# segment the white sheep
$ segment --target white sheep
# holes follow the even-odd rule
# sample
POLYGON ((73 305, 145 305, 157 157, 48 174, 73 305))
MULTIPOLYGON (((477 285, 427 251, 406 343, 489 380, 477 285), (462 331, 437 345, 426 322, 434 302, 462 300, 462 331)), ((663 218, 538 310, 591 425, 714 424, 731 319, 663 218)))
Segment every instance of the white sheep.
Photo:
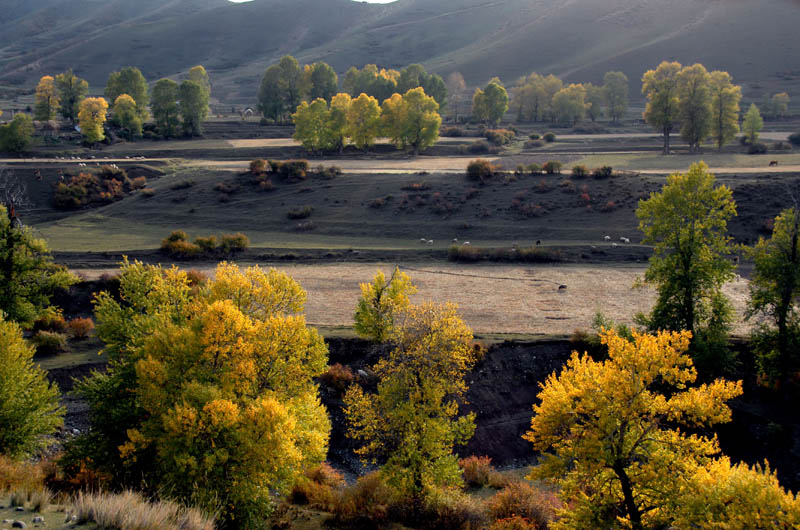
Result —
POLYGON ((457 238, 453 238, 452 241, 452 243, 458 243, 458 239, 457 238))
POLYGON ((468 241, 467 241, 462 244, 465 246, 469 246, 472 244, 468 241))
POLYGON ((620 241, 624 243, 628 244, 630 243, 630 239, 626 237, 620 237, 620 241))
POLYGON ((427 240, 427 244, 429 245, 433 245, 434 241, 432 240, 427 240))
POLYGON ((420 243, 427 243, 427 239, 423 237, 424 238, 420 238, 420 243))
POLYGON ((607 242, 611 241, 611 237, 607 235, 605 235, 603 239, 607 242))
POLYGON ((612 247, 615 248, 618 246, 617 243, 612 243, 612 247))

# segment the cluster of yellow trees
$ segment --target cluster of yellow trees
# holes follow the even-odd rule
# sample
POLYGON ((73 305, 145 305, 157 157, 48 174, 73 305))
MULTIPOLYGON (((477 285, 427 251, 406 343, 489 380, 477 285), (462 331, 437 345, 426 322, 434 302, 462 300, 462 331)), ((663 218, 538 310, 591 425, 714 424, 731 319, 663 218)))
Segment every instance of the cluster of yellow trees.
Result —
POLYGON ((387 136, 400 149, 410 148, 416 153, 434 144, 438 138, 441 118, 438 112, 439 106, 433 97, 426 95, 422 86, 409 90, 403 95, 395 93, 380 105, 377 99, 364 93, 355 98, 346 93, 338 93, 331 99, 330 106, 324 98, 318 98, 311 102, 302 102, 292 116, 295 124, 294 138, 310 151, 334 150, 341 151, 348 141, 360 149, 367 149, 380 136, 387 136))

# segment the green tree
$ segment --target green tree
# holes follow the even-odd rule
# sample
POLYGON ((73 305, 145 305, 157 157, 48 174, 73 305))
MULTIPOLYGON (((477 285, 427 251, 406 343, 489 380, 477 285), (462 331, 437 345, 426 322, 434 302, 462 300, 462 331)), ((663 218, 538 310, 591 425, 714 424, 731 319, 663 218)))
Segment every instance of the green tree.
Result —
POLYGON ((563 82, 554 75, 543 76, 533 71, 529 76, 520 78, 512 89, 512 93, 519 120, 524 121, 542 121, 546 119, 553 119, 552 106, 553 96, 563 88, 563 82))
POLYGON ((208 97, 210 97, 211 91, 211 85, 209 77, 207 72, 202 65, 197 65, 190 69, 187 75, 187 80, 193 81, 197 83, 201 86, 208 97))
POLYGON ((35 96, 34 117, 36 120, 43 121, 54 120, 60 107, 60 101, 53 76, 43 76, 40 80, 36 88, 35 96))
POLYGON ((60 109, 63 118, 70 119, 74 124, 77 118, 81 102, 85 99, 88 94, 89 87, 88 82, 74 75, 71 69, 66 72, 59 74, 55 77, 55 83, 61 104, 60 109))
POLYGON ((110 74, 107 83, 105 91, 105 95, 108 101, 114 102, 122 94, 127 94, 131 96, 136 103, 138 116, 144 123, 149 117, 148 109, 149 101, 148 83, 138 68, 129 66, 110 74))
POLYGON ((374 144, 380 132, 381 122, 381 109, 377 99, 363 93, 353 100, 348 109, 346 120, 346 135, 351 138, 354 145, 360 149, 365 149, 374 144))
POLYGON ((459 416, 459 406, 468 388, 463 378, 477 360, 470 344, 472 332, 458 316, 454 304, 438 305, 428 303, 421 306, 411 306, 396 318, 392 342, 395 348, 372 368, 379 377, 377 392, 367 393, 358 385, 351 386, 344 398, 349 436, 361 444, 356 451, 366 461, 384 463, 381 472, 392 486, 415 501, 414 506, 419 507, 424 497, 437 488, 459 485, 462 481, 453 446, 466 443, 474 432, 474 413, 459 416))
POLYGON ((420 87, 430 96, 434 98, 441 108, 445 107, 447 96, 447 86, 439 75, 435 74, 429 74, 421 64, 411 64, 401 71, 397 79, 397 86, 396 90, 400 93, 404 93, 412 89, 420 87))
POLYGON ((776 118, 781 119, 786 117, 788 113, 788 107, 790 100, 790 96, 785 92, 777 93, 772 96, 771 101, 772 112, 776 118))
POLYGON ((329 102, 338 91, 338 77, 332 67, 326 63, 322 62, 318 62, 311 65, 306 65, 303 70, 303 74, 301 80, 301 93, 306 100, 311 101, 320 98, 329 102))
POLYGON ((702 142, 708 137, 711 131, 712 99, 710 87, 711 81, 711 76, 703 65, 696 64, 692 66, 684 67, 679 73, 677 78, 678 86, 679 111, 681 122, 681 136, 689 145, 690 151, 698 151, 702 142))
POLYGON ((17 113, 11 121, 4 125, 0 125, 0 152, 20 153, 26 151, 31 145, 33 141, 34 128, 33 121, 29 115, 22 113, 17 113))
POLYGON ((727 230, 727 221, 737 213, 731 190, 723 185, 715 186, 715 179, 703 162, 692 165, 687 173, 670 175, 661 191, 640 202, 636 212, 645 243, 654 245, 654 252, 644 277, 646 283, 656 286, 658 293, 657 301, 646 323, 651 330, 689 330, 692 334, 692 351, 696 363, 702 363, 704 369, 715 370, 727 368, 727 333, 731 318, 730 304, 721 291, 723 284, 732 278, 734 267, 728 256, 732 249, 727 230))
POLYGON ((30 326, 34 321, 50 304, 50 299, 56 291, 67 288, 78 280, 63 267, 54 263, 44 240, 36 238, 29 227, 22 227, 14 212, 16 206, 5 198, 0 206, 0 283, 3 287, 0 291, 0 312, 4 313, 6 319, 16 322, 25 327, 30 326))
POLYGON ((480 120, 494 124, 498 124, 508 109, 509 99, 506 89, 498 82, 491 81, 483 90, 476 89, 473 99, 473 114, 480 120))
POLYGON ((725 402, 743 393, 741 384, 719 380, 693 387, 697 373, 686 351, 690 338, 689 332, 660 332, 656 335, 642 335, 634 332, 631 340, 620 337, 613 331, 604 331, 600 341, 608 347, 608 359, 596 362, 587 353, 580 356, 575 351, 560 374, 552 373, 542 386, 529 431, 524 435, 543 456, 529 478, 555 480, 566 504, 556 528, 630 528, 634 530, 669 527, 684 484, 719 451, 716 438, 687 433, 687 428, 695 431, 730 421, 731 412, 725 402))
POLYGON ((15 458, 25 457, 49 446, 53 439, 48 439, 63 422, 64 410, 59 404, 59 392, 56 386, 48 382, 45 371, 33 363, 34 348, 24 341, 20 327, 16 323, 5 320, 5 315, 0 311, 0 454, 15 458))
POLYGON ((357 334, 378 343, 386 342, 393 332, 395 316, 408 308, 410 304, 409 295, 416 293, 417 289, 411 282, 411 278, 396 267, 388 281, 383 272, 379 270, 372 282, 360 284, 361 296, 357 304, 354 320, 354 328, 357 334))
POLYGON ((763 118, 762 118, 758 108, 754 103, 752 103, 744 117, 742 125, 742 130, 748 143, 752 145, 758 141, 759 133, 763 127, 763 118))
POLYGON ((297 61, 294 57, 288 55, 281 58, 278 64, 272 65, 266 69, 259 88, 258 97, 258 108, 265 117, 279 121, 285 120, 292 111, 297 107, 301 100, 301 85, 302 71, 297 61))
POLYGON ((711 78, 710 88, 711 92, 711 135, 720 150, 727 143, 733 140, 739 131, 738 119, 740 110, 739 103, 741 99, 741 87, 732 84, 731 77, 727 72, 715 71, 710 74, 711 78))
POLYGON ((748 252, 755 265, 750 282, 750 299, 746 316, 751 317, 757 315, 764 317, 769 323, 764 322, 756 327, 753 338, 754 350, 757 355, 761 372, 767 381, 783 384, 798 370, 798 359, 796 353, 800 344, 800 321, 797 314, 796 301, 800 293, 800 212, 793 208, 783 211, 775 220, 772 234, 769 239, 760 238, 757 244, 748 252))
POLYGON ((131 140, 142 136, 142 123, 136 111, 136 104, 132 97, 126 94, 122 94, 115 99, 113 110, 114 122, 125 131, 127 139, 131 140))
POLYGON ((189 80, 185 80, 181 84, 178 91, 179 101, 179 110, 182 120, 184 133, 189 136, 201 136, 203 131, 202 124, 209 112, 208 101, 209 95, 205 88, 197 82, 189 80))
POLYGON ((165 137, 173 137, 178 135, 180 125, 178 100, 179 96, 179 84, 170 79, 162 79, 154 84, 152 91, 152 110, 154 119, 159 132, 165 137))
POLYGON ((86 142, 93 144, 103 140, 105 138, 104 127, 108 106, 106 100, 102 98, 86 98, 81 103, 78 118, 81 132, 86 142))
POLYGON ((676 122, 679 118, 680 109, 678 79, 678 75, 681 70, 681 63, 664 61, 654 70, 647 71, 642 77, 642 92, 648 100, 644 114, 644 119, 663 134, 664 141, 663 154, 670 154, 670 135, 676 122))
POLYGON ((629 82, 627 77, 624 73, 617 71, 609 71, 604 76, 604 83, 603 88, 608 116, 611 118, 613 123, 618 123, 625 114, 628 106, 629 82))
POLYGON ((584 86, 579 84, 571 84, 562 89, 553 96, 552 104, 554 116, 556 121, 573 125, 584 118, 586 114, 587 106, 585 101, 586 95, 586 90, 584 86))
POLYGON ((585 90, 586 115, 594 122, 603 116, 603 108, 605 101, 605 93, 602 87, 596 86, 591 83, 585 83, 583 86, 585 90))
POLYGON ((346 140, 349 135, 347 117, 352 104, 352 98, 346 93, 340 93, 331 98, 328 126, 330 133, 332 143, 341 155, 344 148, 346 140))
POLYGON ((382 110, 383 129, 397 147, 403 149, 410 147, 415 155, 434 144, 438 139, 439 129, 441 125, 441 117, 438 112, 438 105, 432 97, 426 95, 423 88, 419 87, 408 91, 402 96, 395 94, 383 103, 382 110))
POLYGON ((330 110, 326 101, 320 97, 310 103, 304 101, 298 107, 292 118, 295 124, 295 131, 293 138, 298 141, 309 151, 316 152, 334 148, 334 139, 330 127, 330 110))

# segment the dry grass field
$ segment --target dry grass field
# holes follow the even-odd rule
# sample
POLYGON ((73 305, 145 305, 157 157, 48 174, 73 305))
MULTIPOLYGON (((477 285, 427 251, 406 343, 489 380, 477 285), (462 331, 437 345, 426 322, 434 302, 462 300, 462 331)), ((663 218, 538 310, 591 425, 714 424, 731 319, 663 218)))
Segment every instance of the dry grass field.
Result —
MULTIPOLYGON (((494 333, 536 335, 566 335, 578 329, 589 329, 597 311, 618 322, 631 323, 631 317, 638 312, 649 312, 655 298, 654 290, 648 289, 633 289, 632 284, 646 270, 640 265, 617 265, 610 267, 574 265, 532 266, 510 265, 465 265, 438 263, 414 263, 400 266, 420 289, 411 301, 456 302, 465 320, 476 333, 494 333), (566 285, 567 289, 559 290, 559 285, 566 285)), ((370 280, 379 268, 389 275, 394 265, 386 263, 332 263, 328 264, 282 264, 277 267, 289 274, 308 291, 307 318, 313 325, 327 327, 352 326, 354 309, 360 293, 358 284, 370 280)), ((731 298, 739 316, 743 313, 747 297, 747 281, 738 277, 726 286, 725 292, 731 298)), ((94 279, 105 273, 114 273, 113 269, 78 270, 87 279, 94 279)), ((739 319, 735 329, 736 334, 745 333, 749 327, 739 319)), ((213 272, 213 266, 197 267, 207 273, 213 272)))

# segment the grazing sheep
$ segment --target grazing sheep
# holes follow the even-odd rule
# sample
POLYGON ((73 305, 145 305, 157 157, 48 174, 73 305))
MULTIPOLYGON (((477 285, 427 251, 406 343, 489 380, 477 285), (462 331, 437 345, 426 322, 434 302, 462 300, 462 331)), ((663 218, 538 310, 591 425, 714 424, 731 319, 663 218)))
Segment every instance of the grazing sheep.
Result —
POLYGON ((607 235, 605 235, 603 239, 607 242, 611 241, 611 237, 607 235))
POLYGON ((618 246, 617 243, 612 243, 612 247, 615 248, 618 246))
POLYGON ((433 245, 434 243, 434 241, 432 240, 427 240, 427 244, 429 245, 433 245))
POLYGON ((458 243, 458 239, 457 238, 453 238, 452 241, 452 243, 458 243))
POLYGON ((427 239, 425 238, 420 238, 420 243, 427 243, 427 239))
POLYGON ((558 288, 559 291, 563 291, 567 289, 567 285, 561 284, 558 288))
POLYGON ((469 246, 472 244, 468 241, 467 241, 462 244, 465 246, 469 246))
POLYGON ((630 239, 626 237, 621 237, 620 240, 622 242, 628 244, 630 243, 630 239))
POLYGON ((769 167, 773 167, 778 166, 778 162, 777 160, 773 160, 769 162, 769 167))

